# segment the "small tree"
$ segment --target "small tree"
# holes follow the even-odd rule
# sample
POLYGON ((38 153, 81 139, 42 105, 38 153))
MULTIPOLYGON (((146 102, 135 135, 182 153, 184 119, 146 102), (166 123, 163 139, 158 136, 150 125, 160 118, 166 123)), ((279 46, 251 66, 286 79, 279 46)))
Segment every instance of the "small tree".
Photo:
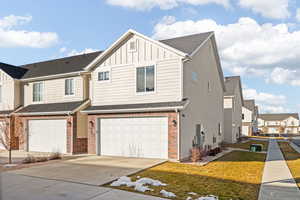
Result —
POLYGON ((13 135, 10 130, 10 117, 8 116, 6 116, 0 120, 0 145, 4 147, 4 149, 8 151, 9 155, 8 159, 8 163, 11 164, 12 162, 11 151, 12 151, 13 135))

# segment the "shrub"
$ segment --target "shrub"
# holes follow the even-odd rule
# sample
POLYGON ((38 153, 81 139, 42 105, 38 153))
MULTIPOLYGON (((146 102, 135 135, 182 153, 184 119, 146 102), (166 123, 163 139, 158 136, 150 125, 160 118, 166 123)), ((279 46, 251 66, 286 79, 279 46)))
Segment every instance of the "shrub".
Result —
POLYGON ((49 155, 49 160, 55 160, 62 159, 62 157, 61 153, 57 152, 53 153, 51 153, 50 157, 49 155))
POLYGON ((22 162, 23 164, 27 164, 34 163, 36 162, 36 158, 34 156, 30 155, 28 155, 22 162))

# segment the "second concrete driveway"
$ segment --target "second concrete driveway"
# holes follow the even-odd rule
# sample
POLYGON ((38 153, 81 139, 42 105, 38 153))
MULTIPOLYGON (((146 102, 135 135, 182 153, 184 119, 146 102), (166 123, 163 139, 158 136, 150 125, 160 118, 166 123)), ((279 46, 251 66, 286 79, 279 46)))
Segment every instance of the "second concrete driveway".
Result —
POLYGON ((89 156, 79 158, 67 160, 56 163, 47 164, 13 171, 11 173, 19 174, 34 177, 38 177, 51 180, 58 180, 77 183, 92 185, 102 185, 112 181, 120 177, 132 174, 138 172, 142 170, 159 164, 165 162, 164 160, 154 159, 130 158, 119 157, 89 156))

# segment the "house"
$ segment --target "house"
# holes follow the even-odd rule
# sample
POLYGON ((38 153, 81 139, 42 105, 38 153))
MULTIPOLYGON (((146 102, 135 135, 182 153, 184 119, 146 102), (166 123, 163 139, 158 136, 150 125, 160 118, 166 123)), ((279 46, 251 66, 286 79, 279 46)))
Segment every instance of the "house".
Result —
POLYGON ((261 132, 261 133, 268 134, 282 134, 280 133, 287 134, 298 134, 300 133, 299 114, 297 113, 280 113, 276 114, 260 114, 258 118, 258 127, 261 132))
MULTIPOLYGON (((17 143, 17 139, 14 135, 14 118, 11 114, 17 110, 21 106, 20 85, 20 79, 24 74, 26 70, 20 68, 15 66, 3 63, 0 63, 0 134, 4 136, 4 133, 4 132, 8 131, 5 134, 11 138, 12 146, 13 150, 18 148, 17 143)), ((0 149, 4 149, 4 146, 1 142, 0 149)))
POLYGON ((241 80, 239 76, 233 76, 229 77, 225 77, 225 81, 226 91, 224 95, 224 124, 225 128, 224 141, 228 143, 236 143, 241 136, 242 132, 242 108, 244 105, 243 95, 242 90, 241 80))
POLYGON ((184 160, 190 156, 190 151, 193 146, 199 146, 207 150, 218 147, 223 139, 223 93, 225 89, 223 74, 221 67, 214 34, 210 32, 158 41, 136 32, 130 29, 84 69, 91 72, 90 91, 91 106, 81 111, 88 115, 88 153, 100 155, 135 157, 158 158, 174 160, 184 160))
POLYGON ((26 69, 26 73, 20 79, 21 85, 22 103, 23 107, 13 114, 16 115, 16 125, 21 131, 15 134, 24 142, 19 146, 20 150, 43 152, 82 153, 87 152, 87 116, 79 111, 87 107, 90 103, 89 96, 89 76, 83 69, 102 52, 93 53, 76 56, 53 60, 30 64, 21 66, 21 68, 26 69))
POLYGON ((257 122, 258 112, 258 108, 255 104, 255 100, 244 100, 244 105, 242 108, 242 135, 245 136, 251 136, 255 133, 257 132, 257 122))

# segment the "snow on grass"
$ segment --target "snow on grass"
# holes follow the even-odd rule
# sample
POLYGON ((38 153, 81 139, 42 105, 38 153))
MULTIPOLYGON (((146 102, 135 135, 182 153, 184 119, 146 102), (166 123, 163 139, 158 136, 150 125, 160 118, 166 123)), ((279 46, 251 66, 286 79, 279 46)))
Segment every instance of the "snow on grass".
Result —
POLYGON ((211 195, 205 197, 201 197, 195 200, 218 200, 218 197, 211 195))
POLYGON ((176 197, 176 195, 174 193, 166 191, 167 190, 162 190, 161 189, 160 194, 165 197, 170 198, 176 197))
POLYGON ((149 178, 143 178, 139 179, 136 181, 135 182, 130 179, 132 178, 125 176, 123 176, 118 179, 118 180, 111 183, 110 186, 117 187, 121 186, 134 187, 134 190, 141 192, 152 191, 154 190, 152 189, 148 186, 146 185, 159 186, 166 186, 167 184, 160 182, 160 181, 149 178))
POLYGON ((195 196, 198 195, 198 194, 194 192, 190 192, 187 194, 195 196))

